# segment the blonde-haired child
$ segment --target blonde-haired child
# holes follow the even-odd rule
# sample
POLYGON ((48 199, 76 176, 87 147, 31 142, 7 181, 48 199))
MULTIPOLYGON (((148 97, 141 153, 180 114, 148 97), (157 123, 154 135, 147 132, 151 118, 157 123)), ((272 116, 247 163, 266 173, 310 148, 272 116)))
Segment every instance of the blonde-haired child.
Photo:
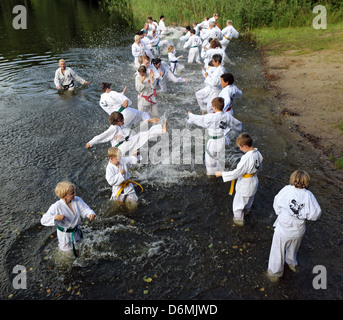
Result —
POLYGON ((174 46, 170 45, 168 48, 168 57, 170 64, 171 70, 174 74, 178 72, 179 72, 185 68, 185 66, 179 62, 179 59, 184 57, 183 56, 183 55, 176 57, 176 51, 174 46))
POLYGON ((77 257, 75 243, 79 242, 83 236, 79 226, 81 222, 81 218, 89 218, 90 221, 94 220, 96 215, 92 209, 80 198, 76 196, 75 185, 67 181, 63 181, 58 183, 55 189, 55 193, 60 199, 52 205, 50 207, 46 213, 41 217, 41 224, 45 226, 57 226, 57 235, 59 243, 59 249, 62 251, 69 251, 73 250, 74 256, 77 257))
POLYGON ((129 167, 137 164, 141 156, 137 156, 137 151, 134 155, 127 157, 122 157, 122 152, 117 147, 112 147, 108 149, 107 155, 109 159, 108 164, 106 168, 106 179, 110 186, 112 186, 112 192, 111 199, 117 202, 118 204, 123 205, 125 204, 128 208, 132 209, 136 208, 138 200, 133 184, 134 183, 138 185, 143 189, 138 183, 133 181, 128 178, 130 178, 129 167))
POLYGON ((285 261, 294 272, 297 265, 297 253, 306 229, 306 220, 317 220, 321 214, 321 208, 313 194, 308 189, 310 182, 310 176, 306 171, 298 170, 291 174, 289 185, 286 186, 275 196, 273 206, 277 218, 274 224, 275 229, 270 252, 268 267, 268 274, 272 280, 276 280, 283 275, 285 261))

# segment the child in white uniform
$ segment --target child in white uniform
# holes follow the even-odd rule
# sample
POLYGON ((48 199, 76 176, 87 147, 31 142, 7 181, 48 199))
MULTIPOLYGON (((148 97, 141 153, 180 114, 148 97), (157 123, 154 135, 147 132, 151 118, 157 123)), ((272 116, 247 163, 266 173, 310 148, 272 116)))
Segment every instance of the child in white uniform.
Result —
POLYGON ((310 182, 310 177, 306 171, 297 170, 291 174, 289 185, 286 186, 275 196, 273 205, 277 218, 274 224, 275 229, 270 252, 268 267, 268 274, 272 280, 276 280, 283 275, 285 261, 293 271, 297 265, 297 253, 306 229, 306 220, 316 221, 321 215, 321 208, 313 194, 308 189, 310 182))
POLYGON ((134 188, 133 183, 139 185, 139 184, 131 180, 130 179, 130 174, 128 170, 130 166, 137 165, 139 158, 136 154, 129 157, 122 157, 122 153, 117 147, 112 147, 108 149, 107 155, 109 159, 108 164, 106 168, 106 179, 109 184, 112 188, 112 194, 110 199, 116 201, 120 205, 127 205, 131 209, 135 209, 137 205, 138 198, 134 188))
POLYGON ((170 64, 171 72, 174 74, 179 72, 185 68, 185 66, 179 62, 179 59, 183 58, 183 55, 176 57, 176 53, 175 48, 174 46, 169 46, 168 49, 168 57, 170 64))
MULTIPOLYGON (((243 133, 238 136, 236 142, 241 151, 245 153, 237 165, 236 169, 228 172, 221 172, 219 171, 215 173, 217 177, 222 176, 224 182, 232 181, 230 191, 231 196, 233 192, 234 182, 237 178, 236 191, 233 201, 233 208, 234 222, 238 225, 244 225, 244 211, 249 212, 253 203, 255 194, 256 194, 258 186, 258 179, 256 173, 262 169, 262 163, 263 157, 257 149, 253 147, 250 135, 246 133, 243 133)), ((227 111, 225 114, 229 114, 227 111)))
POLYGON ((201 47, 202 43, 200 37, 195 34, 195 30, 193 28, 190 32, 190 36, 189 38, 184 45, 183 48, 188 49, 186 48, 190 48, 189 50, 188 59, 188 63, 193 63, 194 59, 197 63, 201 64, 199 48, 201 47))
POLYGON ((195 115, 188 111, 189 116, 188 123, 191 123, 207 129, 208 131, 208 135, 205 144, 205 163, 207 175, 214 175, 216 171, 225 169, 225 137, 231 129, 238 131, 241 131, 242 125, 240 121, 236 119, 229 113, 224 113, 222 110, 224 106, 224 99, 217 97, 212 102, 214 113, 203 115, 195 115))
POLYGON ((96 215, 92 209, 80 198, 76 196, 75 189, 75 185, 66 181, 64 181, 57 184, 55 191, 56 195, 61 199, 51 205, 46 213, 41 217, 41 224, 45 226, 57 226, 57 235, 59 243, 58 245, 60 250, 66 252, 73 250, 75 258, 77 257, 76 246, 74 245, 82 239, 82 232, 79 227, 82 218, 89 218, 90 222, 94 220, 96 215))
POLYGON ((225 105, 223 111, 226 112, 230 112, 233 116, 233 107, 232 109, 234 99, 238 98, 242 95, 242 91, 240 90, 233 84, 234 80, 234 76, 230 73, 225 73, 221 75, 221 83, 222 89, 219 95, 219 97, 223 97, 225 101, 225 105))
POLYGON ((232 22, 231 20, 227 20, 227 25, 222 31, 223 38, 220 42, 224 51, 225 51, 229 43, 232 39, 233 38, 238 38, 239 36, 239 34, 236 29, 232 26, 232 22))
POLYGON ((152 60, 152 63, 154 67, 153 69, 155 80, 157 80, 157 85, 159 85, 161 89, 161 92, 167 92, 167 84, 168 80, 169 80, 175 83, 181 83, 188 82, 188 80, 189 79, 180 77, 178 79, 170 70, 170 69, 169 65, 165 62, 158 58, 152 60))
MULTIPOLYGON (((211 85, 205 82, 205 87, 197 91, 196 91, 195 95, 202 115, 203 115, 207 113, 207 103, 209 94, 211 90, 211 85)), ((212 60, 206 70, 202 67, 202 74, 205 79, 206 79, 206 73, 208 77, 210 75, 215 71, 215 66, 214 68, 212 60)))
POLYGON ((146 66, 140 66, 137 73, 135 77, 135 87, 138 93, 138 99, 137 106, 139 111, 146 112, 150 112, 154 117, 158 117, 158 112, 156 99, 157 93, 156 95, 154 76, 153 72, 150 70, 148 76, 146 66))
MULTIPOLYGON (((221 64, 222 56, 215 54, 212 59, 213 67, 210 72, 204 72, 206 86, 209 88, 208 93, 208 98, 203 93, 205 92, 200 91, 196 92, 196 97, 200 107, 201 111, 204 112, 205 110, 205 102, 207 99, 206 108, 207 113, 213 113, 212 104, 212 100, 216 97, 218 97, 221 90, 221 76, 225 71, 221 64)), ((207 94, 207 90, 206 91, 207 94)))
POLYGON ((127 88, 126 86, 122 93, 117 92, 112 90, 112 83, 102 83, 101 86, 102 94, 99 103, 103 110, 110 115, 116 111, 122 113, 124 117, 125 121, 125 126, 130 128, 134 125, 138 124, 140 122, 149 120, 151 118, 149 113, 138 110, 130 107, 132 105, 132 101, 124 95, 127 88))
MULTIPOLYGON (((132 134, 131 129, 124 127, 124 118, 122 114, 118 112, 114 112, 109 116, 109 121, 111 125, 105 132, 96 136, 86 144, 86 148, 88 149, 97 144, 108 142, 110 142, 111 146, 119 148, 124 156, 128 153, 131 155, 137 150, 143 146, 149 139, 158 136, 167 131, 167 121, 165 121, 164 125, 158 124, 153 126, 147 131, 138 132, 137 134, 132 134)), ((149 123, 155 122, 154 123, 158 122, 158 118, 154 118, 146 121, 149 123)))

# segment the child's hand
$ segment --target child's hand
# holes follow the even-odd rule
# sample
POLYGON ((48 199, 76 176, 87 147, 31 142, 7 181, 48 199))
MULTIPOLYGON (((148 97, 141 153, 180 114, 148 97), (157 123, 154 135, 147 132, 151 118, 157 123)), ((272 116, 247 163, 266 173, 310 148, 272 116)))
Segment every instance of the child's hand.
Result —
POLYGON ((117 135, 113 137, 115 138, 113 139, 118 140, 122 140, 123 136, 121 135, 117 135))
POLYGON ((89 220, 92 221, 94 220, 96 216, 93 214, 92 213, 89 217, 89 220))
POLYGON ((127 108, 128 104, 128 100, 125 100, 122 105, 124 108, 127 108))
POLYGON ((216 171, 215 173, 216 177, 221 177, 222 176, 222 172, 220 171, 216 171))
POLYGON ((88 142, 86 145, 86 149, 92 148, 91 147, 91 146, 88 142))
POLYGON ((55 215, 55 216, 54 220, 61 221, 66 217, 63 215, 55 215))
POLYGON ((120 172, 123 176, 126 172, 125 169, 121 169, 120 172))

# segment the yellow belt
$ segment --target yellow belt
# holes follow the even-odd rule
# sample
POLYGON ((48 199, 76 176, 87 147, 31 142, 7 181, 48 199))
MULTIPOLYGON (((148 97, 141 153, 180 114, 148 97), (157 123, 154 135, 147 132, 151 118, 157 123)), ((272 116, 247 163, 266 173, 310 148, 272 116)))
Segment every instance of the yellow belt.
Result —
POLYGON ((229 41, 232 39, 227 38, 224 34, 223 37, 227 39, 229 41))
POLYGON ((134 181, 128 180, 125 181, 119 185, 120 189, 118 191, 116 195, 116 199, 119 205, 124 205, 124 203, 119 201, 118 199, 120 194, 121 194, 125 187, 129 185, 130 183, 134 183, 138 185, 142 190, 143 192, 143 187, 138 183, 134 181))
MULTIPOLYGON (((233 193, 234 188, 235 180, 232 180, 231 183, 229 194, 232 195, 233 193)), ((252 174, 245 173, 242 177, 244 178, 248 178, 253 177, 256 173, 256 172, 252 174)))

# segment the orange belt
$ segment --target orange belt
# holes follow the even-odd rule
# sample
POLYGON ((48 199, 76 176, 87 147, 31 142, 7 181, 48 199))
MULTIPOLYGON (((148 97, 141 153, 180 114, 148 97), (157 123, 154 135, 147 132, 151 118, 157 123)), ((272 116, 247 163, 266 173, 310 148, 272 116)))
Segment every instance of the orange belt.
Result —
MULTIPOLYGON (((235 180, 232 180, 231 183, 229 194, 232 196, 234 189, 235 180)), ((245 173, 242 177, 244 178, 248 178, 253 177, 256 173, 256 172, 252 174, 245 173)))
POLYGON ((127 180, 125 181, 119 185, 120 189, 118 191, 116 195, 116 199, 119 205, 124 205, 124 203, 119 201, 118 199, 120 194, 121 194, 125 187, 129 185, 130 183, 134 183, 138 185, 142 190, 143 192, 143 187, 141 185, 134 181, 130 180, 127 180))

